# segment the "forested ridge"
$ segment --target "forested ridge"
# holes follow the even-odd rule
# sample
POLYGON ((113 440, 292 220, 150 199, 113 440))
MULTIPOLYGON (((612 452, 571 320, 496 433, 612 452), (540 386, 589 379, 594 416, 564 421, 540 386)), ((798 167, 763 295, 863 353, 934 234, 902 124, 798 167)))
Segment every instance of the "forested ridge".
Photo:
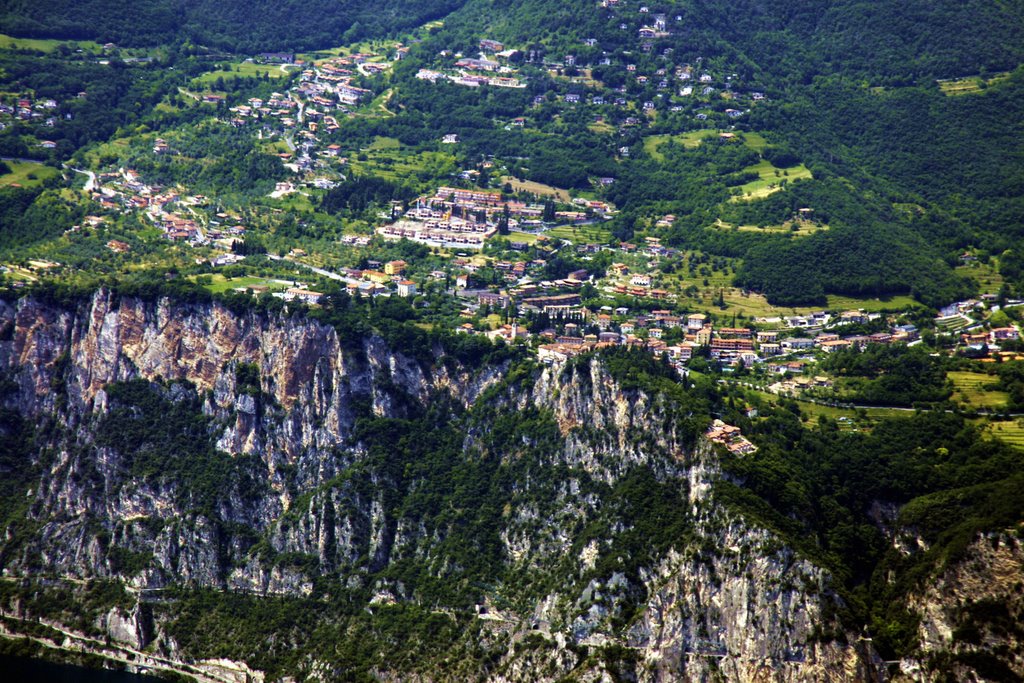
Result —
MULTIPOLYGON (((682 38, 697 51, 722 51, 747 61, 749 68, 774 73, 794 82, 809 82, 814 76, 840 72, 893 84, 1014 68, 1024 56, 1018 33, 1024 10, 1019 3, 928 1, 836 2, 809 0, 768 4, 754 0, 652 3, 651 11, 670 11, 682 17, 682 38)), ((564 42, 602 33, 607 21, 593 2, 573 0, 553 4, 545 0, 505 3, 492 0, 419 0, 415 2, 365 2, 361 0, 297 0, 245 2, 238 0, 88 0, 71 4, 54 0, 4 0, 0 5, 0 31, 16 36, 108 41, 130 46, 158 44, 184 38, 230 51, 317 49, 376 35, 391 34, 448 14, 466 4, 466 10, 454 18, 514 43, 564 42)))
MULTIPOLYGON (((904 85, 928 78, 945 78, 975 73, 1011 69, 1021 63, 1024 51, 1018 38, 1024 10, 1019 3, 995 3, 976 0, 957 2, 950 0, 884 0, 880 2, 812 0, 772 3, 755 0, 694 0, 683 2, 642 3, 652 15, 662 11, 680 17, 675 30, 686 50, 700 54, 721 54, 749 72, 768 72, 788 83, 809 83, 815 76, 843 73, 856 77, 904 85)), ((453 18, 463 27, 474 26, 510 43, 572 44, 590 36, 602 36, 602 47, 609 42, 629 49, 631 37, 599 10, 598 3, 576 0, 554 3, 544 0, 526 0, 512 4, 491 0, 473 0, 453 18)))
POLYGON ((4 0, 0 5, 0 31, 20 37, 107 41, 126 46, 150 46, 186 40, 231 52, 276 51, 325 48, 370 37, 393 34, 443 16, 460 6, 462 0, 420 0, 412 3, 395 0, 368 2, 364 0, 294 0, 249 2, 244 0, 88 0, 72 3, 55 0, 4 0))

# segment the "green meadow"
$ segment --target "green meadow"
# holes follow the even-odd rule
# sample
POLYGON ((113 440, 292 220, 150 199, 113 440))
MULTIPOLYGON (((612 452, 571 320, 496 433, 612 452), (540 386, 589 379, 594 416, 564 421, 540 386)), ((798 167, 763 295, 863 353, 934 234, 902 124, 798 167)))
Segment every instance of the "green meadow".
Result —
POLYGON ((19 185, 23 187, 32 187, 40 185, 48 178, 53 177, 59 174, 58 170, 40 163, 26 162, 6 161, 5 164, 11 168, 11 172, 0 176, 0 185, 19 185))

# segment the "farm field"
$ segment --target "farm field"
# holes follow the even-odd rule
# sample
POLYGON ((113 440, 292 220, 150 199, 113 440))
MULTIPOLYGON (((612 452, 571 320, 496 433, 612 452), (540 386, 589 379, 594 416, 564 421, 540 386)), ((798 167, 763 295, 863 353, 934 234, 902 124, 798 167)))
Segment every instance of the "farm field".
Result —
POLYGON ((7 166, 11 167, 11 173, 0 176, 0 185, 8 186, 16 184, 25 187, 32 187, 40 185, 48 178, 58 175, 59 170, 39 163, 6 161, 7 166))
POLYGON ((762 134, 754 132, 745 132, 738 135, 745 145, 751 149, 760 153, 769 146, 762 134))
MULTIPOLYGON (((671 140, 687 149, 696 148, 706 140, 716 138, 724 132, 716 129, 702 129, 676 135, 655 135, 644 138, 644 151, 658 162, 664 161, 664 156, 658 149, 671 140)), ((737 134, 737 139, 754 151, 761 152, 769 145, 761 133, 749 132, 737 134)))
POLYGON ((25 268, 11 264, 4 264, 7 272, 0 272, 0 277, 6 278, 10 280, 25 282, 34 282, 39 279, 29 270, 25 268))
POLYGON ((396 138, 381 136, 377 136, 371 144, 365 149, 370 150, 399 150, 402 146, 400 141, 396 138))
POLYGON ((298 213, 311 213, 315 211, 316 207, 310 197, 304 190, 303 192, 296 192, 287 194, 278 199, 277 207, 290 211, 298 213))
POLYGON ((513 242, 520 242, 528 244, 533 244, 537 242, 539 235, 528 233, 513 231, 506 237, 513 242))
POLYGON ((394 93, 393 89, 388 89, 369 102, 360 107, 355 113, 356 116, 372 118, 390 118, 395 116, 394 112, 388 109, 388 105, 394 93))
MULTIPOLYGON (((753 292, 746 292, 729 284, 729 278, 713 273, 707 286, 703 286, 703 278, 689 278, 673 282, 667 289, 677 295, 680 304, 704 310, 715 310, 716 314, 727 318, 734 316, 750 318, 778 318, 808 314, 824 307, 788 307, 771 305, 763 295, 753 292), (691 297, 686 296, 684 290, 691 285, 698 288, 698 295, 691 297), (719 294, 725 308, 718 305, 719 294)), ((866 299, 829 295, 826 308, 830 310, 855 310, 862 309, 868 312, 898 311, 919 305, 908 296, 895 296, 888 300, 866 299)))
POLYGON ((896 295, 882 299, 872 298, 859 298, 836 295, 827 295, 827 309, 832 310, 858 310, 862 309, 867 312, 884 312, 888 311, 897 312, 921 306, 910 295, 896 295))
POLYGON ((690 273, 680 267, 675 273, 659 275, 656 286, 665 289, 676 296, 677 304, 699 310, 714 311, 716 315, 728 318, 733 316, 751 318, 779 318, 802 315, 824 309, 836 311, 851 310, 863 310, 870 313, 881 312, 898 312, 921 307, 910 295, 896 295, 884 298, 863 298, 835 295, 828 295, 826 304, 815 306, 777 306, 769 303, 764 295, 732 286, 732 274, 742 265, 738 259, 730 259, 726 261, 727 270, 701 270, 690 273), (696 294, 688 296, 687 289, 692 293, 696 290, 696 294))
POLYGON ((372 40, 341 46, 322 49, 311 52, 297 54, 295 58, 307 61, 322 61, 330 58, 362 53, 368 53, 379 54, 396 48, 400 43, 393 40, 372 40))
POLYGON ((430 182, 448 176, 455 171, 455 157, 445 152, 426 151, 418 153, 402 147, 398 140, 393 138, 377 137, 371 144, 356 154, 349 154, 349 168, 357 175, 375 175, 406 184, 412 182, 416 183, 420 191, 426 191, 430 182))
MULTIPOLYGON (((722 299, 725 305, 721 315, 725 316, 740 315, 753 318, 771 318, 803 315, 822 309, 822 306, 787 307, 770 304, 763 295, 753 292, 745 292, 739 288, 725 287, 722 291, 722 299)), ((850 310, 863 309, 869 312, 892 310, 901 310, 901 305, 916 305, 910 297, 895 297, 887 301, 875 299, 858 299, 829 295, 827 304, 824 308, 831 310, 850 310)), ((710 307, 717 293, 717 289, 712 296, 703 296, 699 301, 701 306, 710 307)))
POLYGON ((120 138, 104 143, 100 143, 83 154, 87 164, 94 168, 103 165, 103 159, 108 157, 116 160, 129 149, 131 143, 128 138, 120 138))
POLYGON ((973 76, 957 79, 939 80, 937 82, 941 92, 948 96, 955 96, 982 92, 983 88, 997 83, 1010 77, 1009 72, 997 74, 986 80, 980 76, 973 76))
POLYGON ((568 240, 574 243, 605 243, 611 238, 611 234, 609 230, 599 225, 571 225, 567 226, 560 226, 547 231, 546 235, 551 238, 568 240))
POLYGON ((537 182, 528 180, 521 180, 508 176, 504 176, 500 179, 502 184, 510 184, 514 192, 529 192, 541 196, 553 197, 564 203, 570 203, 572 198, 568 190, 537 182))
POLYGON ((796 237, 807 236, 828 229, 827 225, 819 225, 809 221, 787 221, 780 225, 770 225, 762 227, 755 225, 744 225, 734 226, 719 219, 715 222, 715 227, 725 230, 734 230, 745 232, 787 234, 796 237))
POLYGON ((269 287, 273 291, 282 291, 292 285, 284 281, 251 276, 228 278, 220 274, 214 274, 208 277, 212 280, 208 284, 203 282, 203 286, 212 293, 217 294, 243 287, 247 287, 257 285, 264 285, 269 287))
POLYGON ((5 34, 0 34, 0 49, 22 49, 35 50, 43 52, 51 52, 57 49, 58 46, 65 44, 92 52, 103 50, 100 45, 92 41, 76 41, 53 39, 40 39, 18 38, 5 34))
POLYGON ((1011 445, 1024 449, 1024 418, 1018 418, 1014 420, 1004 421, 987 421, 985 428, 992 436, 1011 445))
POLYGON ((901 411, 888 408, 869 408, 863 409, 864 418, 859 415, 857 409, 849 409, 837 408, 804 401, 799 402, 801 412, 807 415, 813 425, 817 425, 823 417, 838 421, 842 429, 856 430, 865 427, 869 428, 873 423, 883 419, 907 417, 914 413, 907 411, 901 411))
POLYGON ((271 78, 284 78, 295 72, 294 68, 290 71, 286 68, 282 70, 281 64, 259 64, 246 61, 241 63, 231 64, 227 70, 219 70, 207 72, 194 79, 193 83, 202 86, 212 84, 219 78, 226 81, 231 79, 256 77, 266 75, 271 78))
POLYGON ((793 182, 797 180, 809 179, 813 177, 809 169, 802 164, 786 169, 778 169, 769 161, 765 159, 754 165, 743 169, 743 173, 758 173, 758 179, 742 185, 737 188, 740 193, 732 197, 732 201, 740 201, 757 199, 766 197, 782 189, 782 181, 793 182))
MULTIPOLYGON (((841 430, 850 431, 868 429, 876 422, 883 419, 906 417, 913 415, 912 411, 902 411, 889 408, 866 408, 862 409, 838 408, 805 401, 798 401, 800 411, 807 419, 809 426, 816 426, 822 418, 827 418, 838 422, 841 430)), ((764 391, 754 391, 762 399, 772 403, 778 403, 780 397, 772 393, 764 391)))
POLYGON ((953 400, 975 409, 998 409, 1004 407, 1008 399, 1008 394, 1000 391, 989 391, 985 388, 997 384, 997 379, 989 374, 958 371, 952 371, 947 374, 955 388, 953 400))

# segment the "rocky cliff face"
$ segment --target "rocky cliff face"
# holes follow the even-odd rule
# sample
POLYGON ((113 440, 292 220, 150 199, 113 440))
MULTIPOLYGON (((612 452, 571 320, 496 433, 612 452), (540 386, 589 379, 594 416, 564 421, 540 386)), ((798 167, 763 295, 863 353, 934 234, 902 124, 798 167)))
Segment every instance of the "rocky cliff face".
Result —
MULTIPOLYGON (((264 478, 266 495, 244 499, 234 491, 220 501, 219 520, 246 525, 261 532, 290 508, 292 492, 310 490, 337 474, 360 448, 341 453, 351 436, 357 400, 376 415, 403 416, 396 395, 424 402, 434 392, 455 382, 458 396, 468 402, 495 377, 485 372, 472 378, 450 376, 443 370, 428 376, 414 362, 387 349, 379 338, 369 337, 357 354, 342 352, 334 329, 306 321, 238 316, 219 306, 195 307, 117 299, 101 291, 87 305, 69 311, 22 299, 16 306, 0 303, 0 324, 11 338, 0 345, 0 363, 11 380, 5 403, 33 419, 53 418, 67 431, 35 494, 39 519, 65 519, 45 525, 41 538, 44 565, 71 576, 111 575, 110 561, 82 531, 89 518, 105 520, 115 541, 154 552, 155 564, 133 580, 150 586, 178 580, 218 586, 231 573, 222 562, 225 542, 212 520, 176 507, 179 482, 124 481, 123 454, 96 443, 93 431, 109 409, 108 384, 140 379, 166 382, 187 381, 191 387, 171 383, 165 392, 168 403, 182 402, 189 394, 200 398, 203 413, 211 417, 217 449, 229 454, 255 457, 253 476, 264 478), (239 387, 240 365, 255 365, 256 387, 239 387), (175 521, 155 534, 135 522, 154 518, 175 521), (291 486, 286 485, 284 471, 294 478, 291 486), (92 469, 98 478, 83 478, 92 469)), ((279 572, 242 572, 227 581, 258 590, 294 590, 302 580, 279 572)), ((315 530, 300 527, 294 535, 277 534, 281 547, 303 552, 324 540, 309 537, 315 530)), ((372 555, 386 534, 368 528, 372 555)), ((373 501, 356 502, 368 514, 364 526, 373 527, 373 501)), ((349 532, 344 526, 336 531, 343 540, 349 532)))
POLYGON ((898 680, 940 681, 949 676, 935 673, 941 668, 957 679, 1024 680, 1024 549, 1017 533, 992 533, 979 537, 964 550, 961 557, 947 566, 926 589, 911 598, 910 603, 920 618, 918 629, 921 655, 900 661, 898 680))
MULTIPOLYGON (((507 365, 471 368, 441 358, 428 369, 371 334, 356 348, 343 348, 336 330, 306 318, 234 313, 221 306, 118 299, 103 291, 77 306, 55 306, 30 299, 0 304, 0 371, 5 379, 3 405, 36 425, 33 477, 24 493, 32 502, 0 549, 3 573, 10 578, 112 579, 129 587, 127 602, 95 618, 89 627, 123 643, 184 662, 198 657, 172 628, 175 606, 148 609, 147 598, 168 587, 210 588, 247 595, 320 596, 341 590, 367 606, 416 604, 475 623, 463 650, 472 663, 457 669, 434 668, 428 654, 418 674, 425 680, 473 677, 498 681, 578 680, 879 680, 886 676, 869 643, 846 631, 834 615, 841 605, 827 572, 786 548, 773 534, 739 518, 715 502, 714 485, 721 477, 716 450, 694 440, 692 426, 669 397, 623 387, 598 360, 531 370, 510 378, 507 365)), ((322 653, 313 652, 282 674, 339 679, 348 670, 322 653)), ((409 673, 382 662, 373 668, 379 677, 400 679, 409 673)), ((925 639, 949 630, 938 616, 922 626, 925 639)), ((33 608, 8 601, 5 611, 30 615, 33 608)))

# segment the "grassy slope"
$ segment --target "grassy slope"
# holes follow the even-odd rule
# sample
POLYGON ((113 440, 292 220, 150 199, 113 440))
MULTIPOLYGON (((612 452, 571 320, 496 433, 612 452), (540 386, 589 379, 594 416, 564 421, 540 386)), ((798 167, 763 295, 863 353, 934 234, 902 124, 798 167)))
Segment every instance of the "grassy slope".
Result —
POLYGON ((758 163, 742 170, 746 173, 758 173, 758 179, 737 187, 741 194, 734 197, 734 201, 757 199, 765 197, 782 189, 781 182, 785 180, 792 182, 797 180, 813 178, 810 170, 802 164, 786 169, 778 169, 769 161, 764 159, 758 163))
POLYGON ((7 161, 6 164, 12 169, 11 173, 0 176, 0 185, 8 185, 17 184, 23 187, 31 187, 41 185, 45 179, 58 175, 58 170, 40 163, 7 161))
POLYGON ((1008 394, 1000 391, 990 391, 985 388, 995 385, 997 381, 995 377, 987 374, 970 372, 952 371, 947 374, 956 389, 952 399, 963 404, 970 408, 979 409, 998 409, 1004 407, 1008 399, 1008 394))

